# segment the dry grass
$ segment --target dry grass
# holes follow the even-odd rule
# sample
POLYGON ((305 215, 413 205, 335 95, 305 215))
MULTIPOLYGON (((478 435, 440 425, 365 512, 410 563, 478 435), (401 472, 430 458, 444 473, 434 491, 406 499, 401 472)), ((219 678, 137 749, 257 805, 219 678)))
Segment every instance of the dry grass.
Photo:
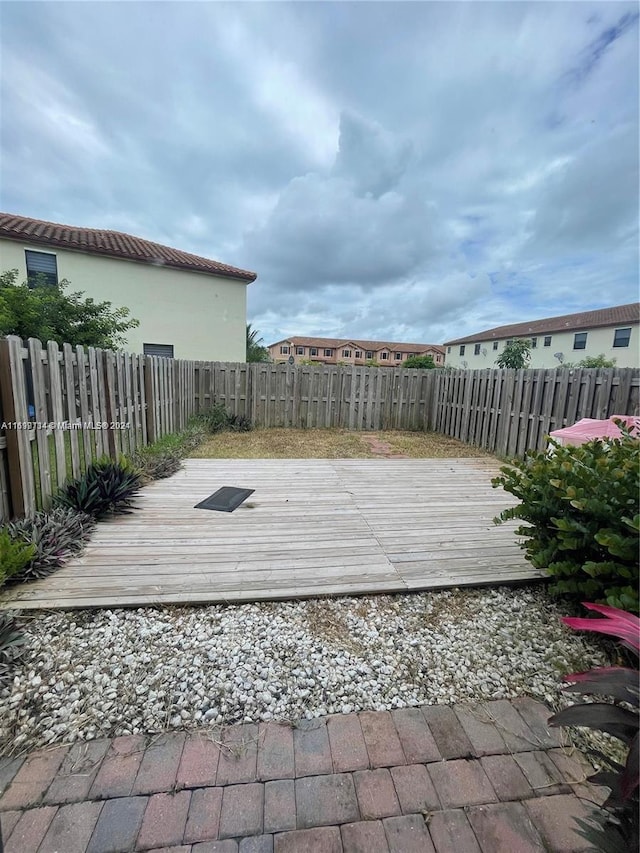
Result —
MULTIPOLYGON (((258 429, 245 433, 225 432, 214 435, 190 454, 194 458, 378 458, 380 454, 374 452, 361 433, 342 429, 312 429, 271 428, 258 429)), ((488 455, 483 451, 437 433, 398 431, 387 431, 373 434, 380 440, 388 444, 392 453, 400 453, 410 458, 473 457, 488 455)))

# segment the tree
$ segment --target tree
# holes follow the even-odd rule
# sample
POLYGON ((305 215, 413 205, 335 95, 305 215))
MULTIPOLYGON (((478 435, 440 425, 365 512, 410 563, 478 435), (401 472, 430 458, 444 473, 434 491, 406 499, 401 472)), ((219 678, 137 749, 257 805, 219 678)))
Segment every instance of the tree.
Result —
POLYGON ((527 339, 515 339, 508 342, 503 351, 496 360, 497 367, 504 368, 519 369, 528 367, 531 356, 531 341, 527 339))
POLYGON ((407 368, 428 369, 432 369, 436 367, 435 363, 431 355, 411 355, 403 362, 402 367, 407 368))
POLYGON ((576 364, 576 367, 583 368, 613 368, 616 364, 616 358, 607 359, 603 353, 596 356, 587 356, 576 364))
POLYGON ((55 341, 60 345, 64 343, 110 349, 117 349, 126 344, 126 331, 139 326, 139 321, 130 317, 129 309, 124 307, 113 309, 110 301, 96 302, 91 298, 84 298, 84 292, 64 293, 71 283, 64 279, 56 285, 47 284, 42 278, 31 287, 26 283, 17 284, 19 271, 15 269, 0 274, 0 336, 16 335, 24 339, 32 337, 43 341, 55 341))
POLYGON ((246 327, 246 360, 248 363, 257 362, 268 362, 271 360, 267 348, 263 346, 263 339, 257 329, 252 329, 252 324, 248 323, 246 327))

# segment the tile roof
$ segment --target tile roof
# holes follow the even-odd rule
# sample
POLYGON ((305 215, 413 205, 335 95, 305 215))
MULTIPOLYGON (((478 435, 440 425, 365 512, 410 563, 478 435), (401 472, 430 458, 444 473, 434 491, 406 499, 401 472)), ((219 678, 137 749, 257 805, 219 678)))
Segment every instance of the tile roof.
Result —
POLYGON ((19 240, 30 244, 61 248, 191 271, 208 273, 250 282, 255 280, 256 273, 240 269, 121 232, 68 226, 0 212, 0 238, 19 240))
POLYGON ((269 345, 270 347, 285 343, 290 343, 294 346, 337 348, 350 344, 365 350, 375 351, 385 349, 414 353, 422 353, 428 350, 444 353, 444 347, 439 345, 407 343, 384 341, 375 341, 350 338, 343 338, 339 339, 331 338, 307 337, 296 336, 286 338, 269 345))
POLYGON ((507 338, 524 337, 564 331, 574 331, 601 327, 614 326, 640 322, 640 302, 623 305, 514 324, 500 326, 478 333, 445 342, 445 346, 466 343, 480 342, 507 338))

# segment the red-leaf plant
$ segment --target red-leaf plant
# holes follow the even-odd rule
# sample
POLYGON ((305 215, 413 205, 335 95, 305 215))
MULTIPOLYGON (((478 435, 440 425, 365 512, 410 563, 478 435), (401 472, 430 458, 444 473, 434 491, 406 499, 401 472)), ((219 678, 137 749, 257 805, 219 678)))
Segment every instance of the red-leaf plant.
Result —
MULTIPOLYGON (((639 834, 638 808, 640 725, 640 693, 638 667, 600 667, 587 672, 570 674, 564 677, 566 691, 612 698, 612 703, 597 702, 574 705, 552 716, 549 720, 550 725, 582 726, 605 732, 627 744, 629 748, 625 766, 621 765, 599 750, 588 750, 604 768, 589 778, 591 782, 608 787, 611 792, 600 812, 595 813, 590 821, 577 820, 582 830, 580 834, 603 851, 610 853, 637 851, 639 834)), ((606 617, 601 619, 564 617, 562 621, 573 629, 594 631, 619 638, 622 644, 638 658, 640 651, 640 619, 634 615, 610 606, 584 602, 585 607, 606 617)))

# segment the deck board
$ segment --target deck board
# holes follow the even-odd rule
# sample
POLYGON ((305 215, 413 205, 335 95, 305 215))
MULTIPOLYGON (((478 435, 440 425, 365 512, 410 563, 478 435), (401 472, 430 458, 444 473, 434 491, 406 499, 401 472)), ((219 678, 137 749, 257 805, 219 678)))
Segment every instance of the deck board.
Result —
POLYGON ((495 527, 492 519, 512 501, 503 491, 491 488, 490 480, 498 471, 497 461, 485 457, 477 459, 283 460, 187 460, 183 469, 169 479, 151 484, 140 493, 137 512, 99 524, 84 553, 47 578, 8 590, 0 603, 4 608, 47 609, 271 600, 329 595, 402 592, 470 585, 517 583, 542 577, 525 560, 514 533, 515 523, 495 527), (193 505, 226 484, 255 489, 254 495, 232 513, 196 510, 193 505))

